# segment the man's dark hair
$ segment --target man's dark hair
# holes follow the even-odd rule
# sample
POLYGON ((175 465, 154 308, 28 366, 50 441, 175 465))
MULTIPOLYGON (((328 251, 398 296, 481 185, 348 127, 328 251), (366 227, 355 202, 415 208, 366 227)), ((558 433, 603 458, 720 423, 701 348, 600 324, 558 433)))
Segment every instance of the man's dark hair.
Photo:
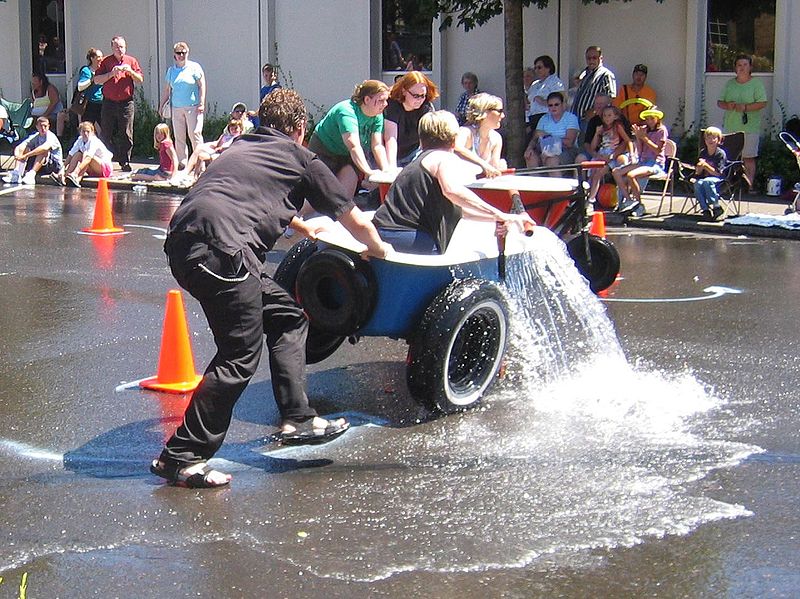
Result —
POLYGON ((294 90, 286 88, 279 88, 266 95, 259 108, 259 117, 261 126, 273 128, 285 134, 290 135, 301 128, 306 123, 307 117, 306 108, 301 96, 294 90))

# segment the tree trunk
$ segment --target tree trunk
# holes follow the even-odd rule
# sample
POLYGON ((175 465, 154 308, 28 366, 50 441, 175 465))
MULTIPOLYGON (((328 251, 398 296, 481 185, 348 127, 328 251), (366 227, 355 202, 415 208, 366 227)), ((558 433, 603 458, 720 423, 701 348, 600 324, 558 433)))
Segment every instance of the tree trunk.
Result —
POLYGON ((517 167, 524 166, 523 160, 525 131, 524 92, 522 79, 523 61, 522 0, 503 0, 503 7, 505 38, 505 72, 506 108, 505 129, 506 158, 510 166, 517 167))

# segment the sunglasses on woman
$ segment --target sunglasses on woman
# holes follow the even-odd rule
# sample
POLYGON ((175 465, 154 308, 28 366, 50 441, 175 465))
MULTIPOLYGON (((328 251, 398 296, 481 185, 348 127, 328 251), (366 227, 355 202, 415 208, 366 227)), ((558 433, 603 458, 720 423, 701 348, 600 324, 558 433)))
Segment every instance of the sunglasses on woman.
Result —
POLYGON ((416 94, 412 92, 408 91, 407 92, 412 98, 417 99, 422 99, 426 98, 427 93, 416 94))

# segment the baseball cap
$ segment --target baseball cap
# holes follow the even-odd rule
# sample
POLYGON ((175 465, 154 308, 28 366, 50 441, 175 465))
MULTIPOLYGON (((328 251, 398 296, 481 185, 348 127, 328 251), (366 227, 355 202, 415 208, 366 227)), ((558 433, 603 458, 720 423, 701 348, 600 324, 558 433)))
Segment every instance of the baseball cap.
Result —
POLYGON ((241 110, 244 112, 248 111, 247 110, 246 105, 242 102, 236 102, 231 109, 231 113, 237 110, 241 110))
POLYGON ((642 64, 636 64, 633 69, 633 73, 638 71, 644 73, 646 76, 648 72, 648 68, 646 65, 642 64))

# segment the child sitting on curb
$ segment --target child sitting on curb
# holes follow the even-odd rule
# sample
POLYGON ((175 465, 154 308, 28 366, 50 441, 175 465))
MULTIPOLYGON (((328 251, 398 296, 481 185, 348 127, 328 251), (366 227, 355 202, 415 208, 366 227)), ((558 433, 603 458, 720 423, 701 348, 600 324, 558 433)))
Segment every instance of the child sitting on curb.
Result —
POLYGON ((154 148, 158 150, 159 154, 159 166, 156 168, 145 168, 139 169, 132 175, 132 180, 137 181, 168 181, 174 176, 178 162, 177 155, 170 134, 169 126, 165 123, 158 123, 154 129, 154 148))

